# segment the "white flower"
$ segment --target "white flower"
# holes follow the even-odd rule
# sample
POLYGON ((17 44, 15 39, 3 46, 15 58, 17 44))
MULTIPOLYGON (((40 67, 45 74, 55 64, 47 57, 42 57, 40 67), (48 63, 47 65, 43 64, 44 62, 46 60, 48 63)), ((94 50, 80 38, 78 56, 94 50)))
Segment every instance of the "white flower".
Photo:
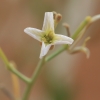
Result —
POLYGON ((54 31, 54 25, 53 12, 46 12, 45 14, 43 26, 42 30, 41 30, 34 28, 29 27, 25 29, 24 28, 24 32, 31 36, 35 39, 41 42, 42 44, 40 56, 40 59, 47 54, 47 53, 52 45, 59 44, 72 44, 73 41, 74 40, 69 37, 63 35, 55 34, 54 31))

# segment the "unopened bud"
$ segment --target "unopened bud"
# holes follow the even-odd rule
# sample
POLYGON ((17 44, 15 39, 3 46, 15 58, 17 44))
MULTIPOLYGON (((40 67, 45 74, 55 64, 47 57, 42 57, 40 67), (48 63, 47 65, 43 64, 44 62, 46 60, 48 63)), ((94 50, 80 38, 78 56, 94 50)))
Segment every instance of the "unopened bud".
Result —
POLYGON ((94 21, 100 20, 100 14, 98 15, 93 16, 91 22, 96 22, 94 21))
POLYGON ((87 37, 84 41, 82 45, 83 46, 85 47, 87 42, 89 41, 91 37, 87 37))
POLYGON ((56 16, 55 20, 57 21, 55 22, 59 22, 62 18, 62 15, 58 13, 56 16))
POLYGON ((72 51, 68 51, 72 54, 79 53, 80 52, 84 52, 85 53, 87 58, 89 58, 90 54, 90 52, 88 48, 87 47, 79 46, 80 47, 75 47, 72 51))
POLYGON ((54 12, 54 25, 55 29, 56 27, 62 18, 62 15, 58 13, 54 12))
POLYGON ((54 19, 55 20, 57 13, 58 12, 53 11, 53 15, 54 19))
POLYGON ((86 19, 87 22, 89 23, 92 19, 92 17, 91 16, 87 16, 86 19))

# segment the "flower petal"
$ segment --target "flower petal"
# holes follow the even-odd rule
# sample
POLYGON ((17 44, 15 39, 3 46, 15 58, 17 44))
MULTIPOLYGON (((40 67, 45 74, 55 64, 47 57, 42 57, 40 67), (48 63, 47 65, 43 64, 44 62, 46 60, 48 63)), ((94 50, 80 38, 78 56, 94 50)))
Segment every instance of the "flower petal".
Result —
POLYGON ((48 52, 51 46, 51 44, 50 44, 46 46, 44 50, 44 54, 45 56, 48 52))
POLYGON ((71 38, 63 35, 55 34, 57 38, 57 40, 53 43, 56 44, 72 44, 74 40, 71 38))
POLYGON ((50 30, 54 31, 54 25, 53 12, 46 12, 45 14, 43 26, 42 30, 45 31, 50 30))
POLYGON ((24 32, 29 35, 35 39, 39 41, 41 41, 41 36, 43 32, 43 31, 40 30, 35 28, 27 27, 29 28, 24 29, 24 32))
POLYGON ((43 41, 42 44, 40 55, 40 59, 43 57, 44 53, 43 49, 44 50, 45 49, 45 45, 43 41))
POLYGON ((41 52, 40 55, 40 59, 44 56, 46 55, 49 50, 51 46, 51 44, 50 44, 46 46, 44 42, 42 42, 41 52))

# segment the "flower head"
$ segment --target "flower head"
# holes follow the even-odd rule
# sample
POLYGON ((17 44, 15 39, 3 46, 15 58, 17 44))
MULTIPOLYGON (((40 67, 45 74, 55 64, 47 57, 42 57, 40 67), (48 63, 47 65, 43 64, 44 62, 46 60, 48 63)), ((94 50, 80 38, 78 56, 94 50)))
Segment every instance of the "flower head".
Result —
POLYGON ((25 33, 31 36, 35 39, 41 42, 42 44, 41 50, 40 57, 41 58, 46 55, 52 45, 59 44, 72 44, 73 43, 73 39, 72 39, 69 37, 63 35, 55 34, 54 29, 54 25, 53 12, 46 12, 45 14, 43 26, 42 30, 41 30, 34 28, 29 27, 25 29, 24 30, 25 33))

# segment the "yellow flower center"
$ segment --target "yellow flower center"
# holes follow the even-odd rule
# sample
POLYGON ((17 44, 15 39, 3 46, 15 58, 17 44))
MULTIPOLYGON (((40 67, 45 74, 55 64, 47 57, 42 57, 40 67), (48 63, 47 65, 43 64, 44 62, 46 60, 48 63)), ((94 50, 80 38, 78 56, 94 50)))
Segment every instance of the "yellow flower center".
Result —
POLYGON ((50 31, 49 32, 45 32, 47 33, 42 36, 42 41, 44 41, 44 43, 49 44, 53 42, 54 40, 54 32, 50 31))

